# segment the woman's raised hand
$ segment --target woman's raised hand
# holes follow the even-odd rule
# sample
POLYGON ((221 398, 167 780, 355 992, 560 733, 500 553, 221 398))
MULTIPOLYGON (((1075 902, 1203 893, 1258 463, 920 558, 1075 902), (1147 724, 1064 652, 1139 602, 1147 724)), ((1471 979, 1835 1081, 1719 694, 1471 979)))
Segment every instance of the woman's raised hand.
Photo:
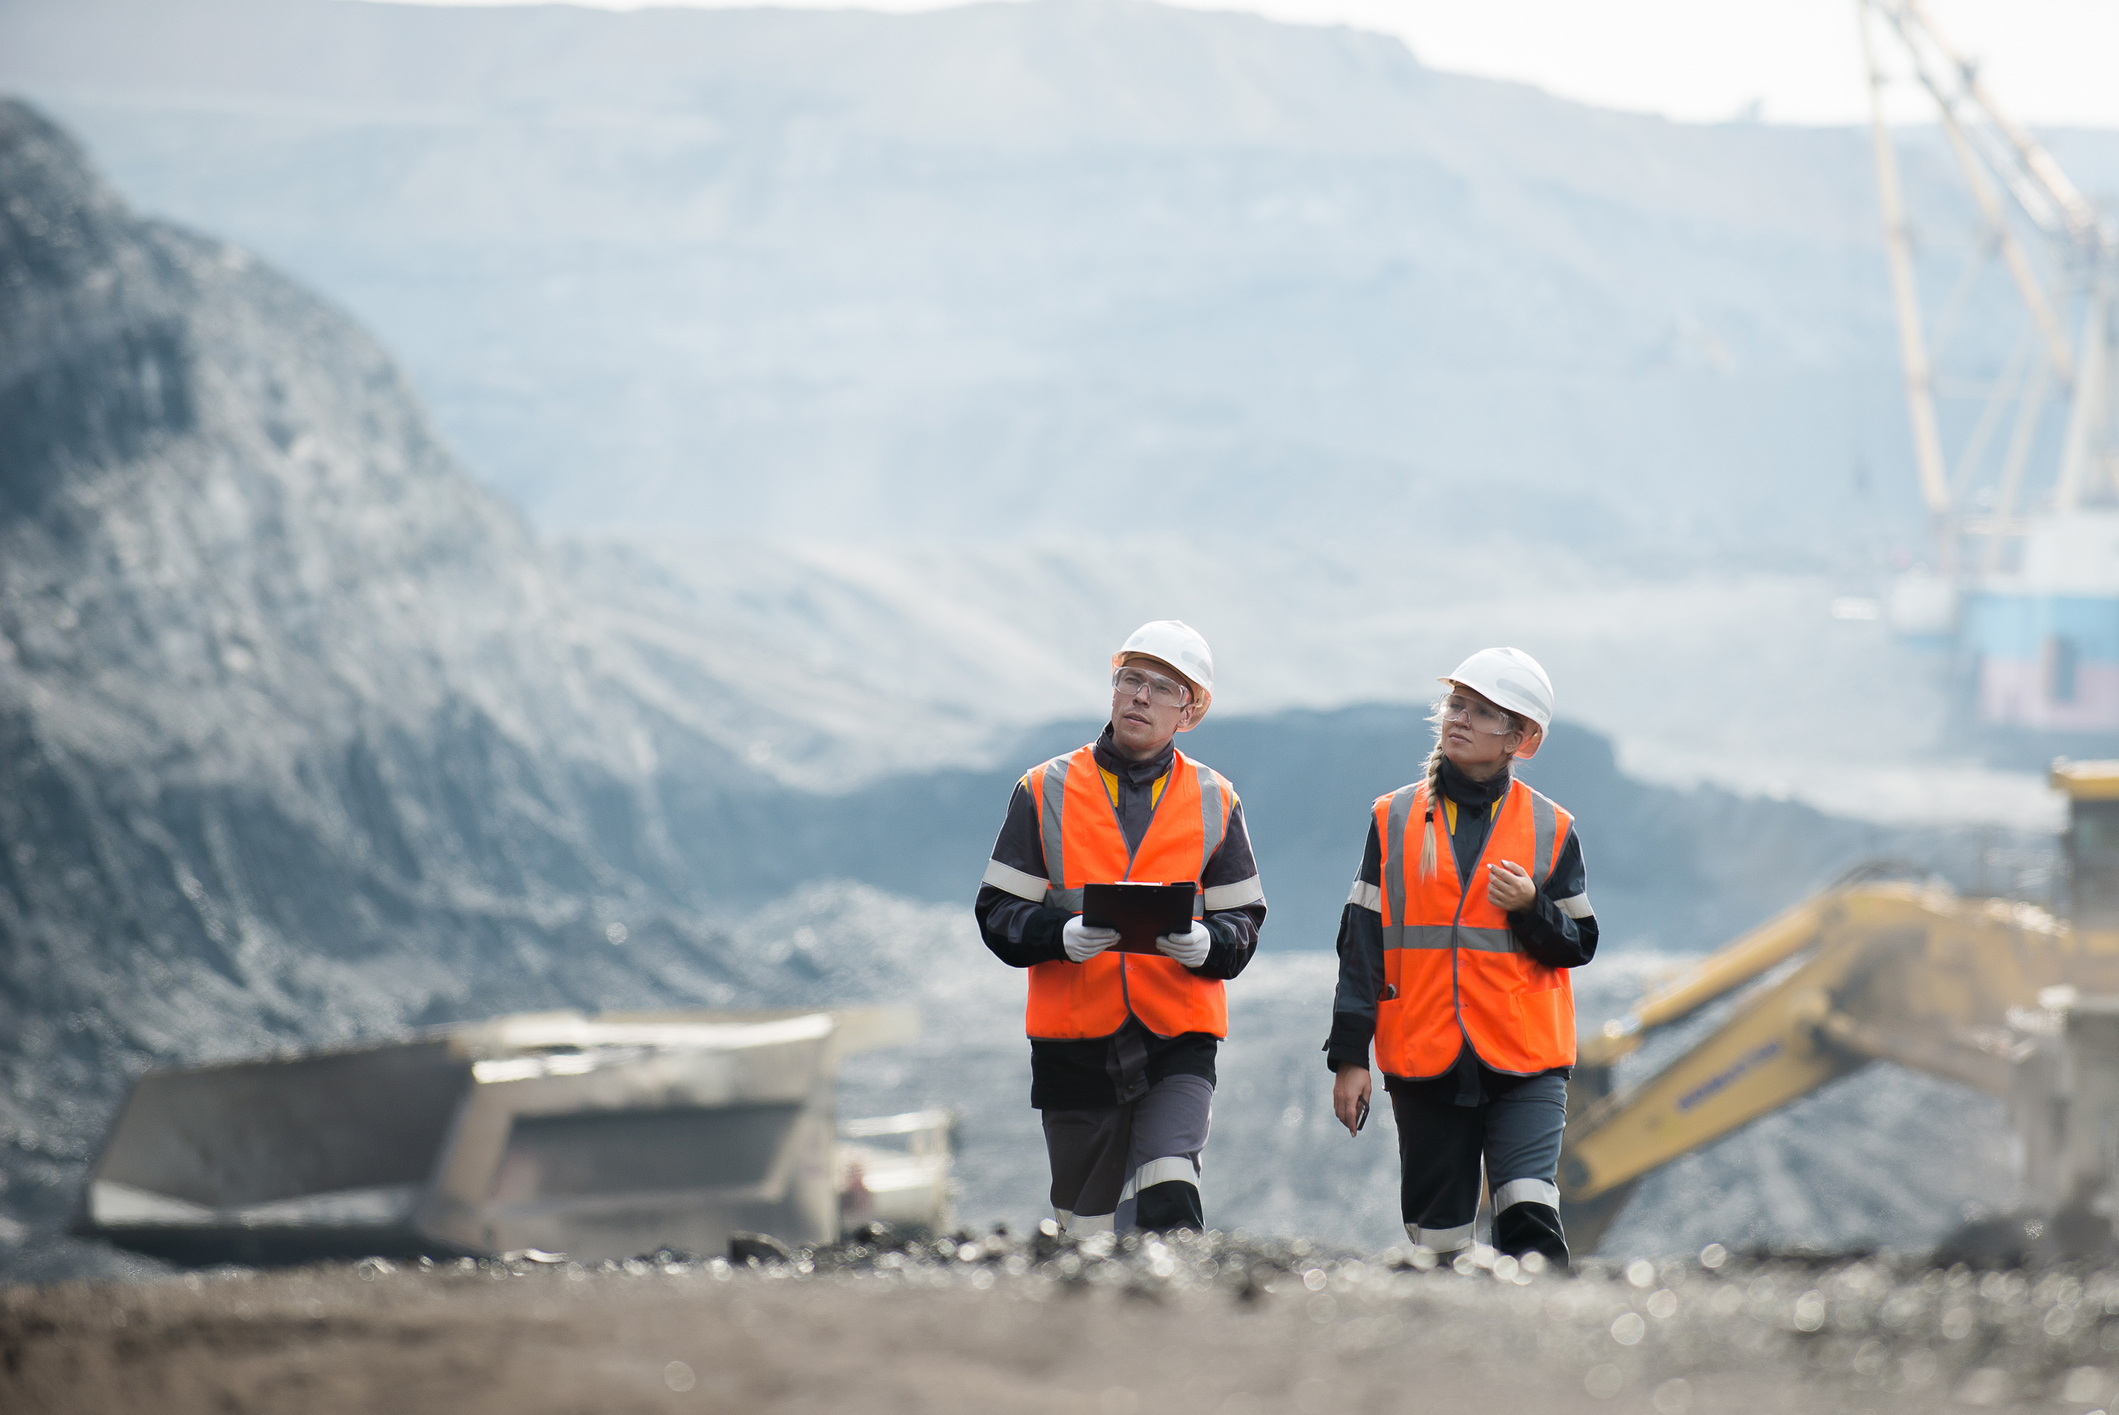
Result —
POLYGON ((1502 860, 1489 866, 1488 894, 1490 902, 1507 913, 1530 907, 1535 898, 1536 888, 1527 871, 1514 861, 1502 860))

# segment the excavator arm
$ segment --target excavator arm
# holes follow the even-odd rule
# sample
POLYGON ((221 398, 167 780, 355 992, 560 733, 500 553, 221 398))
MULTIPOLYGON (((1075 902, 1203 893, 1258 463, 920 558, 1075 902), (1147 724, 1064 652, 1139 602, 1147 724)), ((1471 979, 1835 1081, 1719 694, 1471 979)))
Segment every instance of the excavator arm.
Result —
POLYGON ((1902 883, 1863 883, 1828 890, 1786 912, 1688 970, 1583 1043, 1571 1091, 1560 1173, 1563 1218, 1577 1247, 1591 1251, 1641 1179, 1656 1169, 1877 1059, 1891 1060, 2003 1095, 2040 1022, 2042 990, 2067 984, 2088 992, 2119 992, 2119 950, 2081 947, 2066 927, 2035 907, 1994 900, 1970 900, 1902 883), (1711 1031, 1653 1077, 1622 1093, 1613 1093, 1613 1068, 1654 1032, 1682 1021, 1734 993, 1736 1005, 1711 1031))

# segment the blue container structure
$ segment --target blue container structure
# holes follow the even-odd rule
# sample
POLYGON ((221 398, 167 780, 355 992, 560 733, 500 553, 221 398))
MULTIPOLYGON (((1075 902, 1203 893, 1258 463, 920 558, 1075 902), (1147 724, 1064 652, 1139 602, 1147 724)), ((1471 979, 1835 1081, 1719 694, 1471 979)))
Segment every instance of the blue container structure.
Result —
POLYGON ((1961 603, 1957 640, 1967 662, 1972 713, 1979 727, 2040 733, 2119 734, 2119 511, 2087 510, 2036 521, 2025 541, 2021 573, 1988 577, 1965 590, 1961 603))

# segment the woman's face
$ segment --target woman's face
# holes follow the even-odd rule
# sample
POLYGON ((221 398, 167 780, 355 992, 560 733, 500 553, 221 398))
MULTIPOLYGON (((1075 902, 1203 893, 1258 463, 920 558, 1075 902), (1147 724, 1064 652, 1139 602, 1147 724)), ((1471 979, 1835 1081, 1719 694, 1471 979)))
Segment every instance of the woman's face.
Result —
POLYGON ((1525 742, 1526 732, 1515 726, 1510 715, 1483 695, 1453 682, 1441 708, 1441 749, 1445 757, 1462 770, 1480 780, 1495 774, 1525 742))

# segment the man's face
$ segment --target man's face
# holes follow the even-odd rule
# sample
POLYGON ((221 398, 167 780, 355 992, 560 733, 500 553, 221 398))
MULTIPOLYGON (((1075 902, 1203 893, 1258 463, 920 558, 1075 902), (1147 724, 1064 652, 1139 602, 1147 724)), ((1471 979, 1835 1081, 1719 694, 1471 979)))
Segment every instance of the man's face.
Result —
POLYGON ((1178 731, 1187 730, 1198 718, 1199 710, 1189 685, 1166 664, 1156 659, 1137 655, 1127 659, 1114 675, 1111 723, 1114 742, 1130 759, 1143 760, 1159 753, 1178 731))

